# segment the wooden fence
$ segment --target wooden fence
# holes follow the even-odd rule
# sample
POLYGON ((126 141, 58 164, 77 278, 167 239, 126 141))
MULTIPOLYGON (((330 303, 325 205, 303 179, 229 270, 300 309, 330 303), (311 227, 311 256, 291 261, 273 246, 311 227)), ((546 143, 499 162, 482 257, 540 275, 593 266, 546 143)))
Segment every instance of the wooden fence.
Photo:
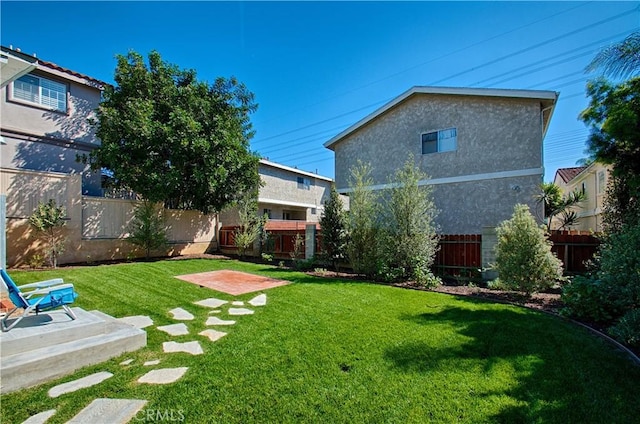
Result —
POLYGON ((599 240, 593 233, 585 231, 575 231, 552 231, 549 238, 553 243, 552 250, 564 265, 565 274, 571 275, 583 273, 587 271, 586 263, 593 258, 600 244, 599 240))
POLYGON ((482 266, 482 260, 481 249, 482 237, 479 233, 469 235, 441 235, 439 243, 439 248, 434 261, 433 272, 437 275, 447 279, 453 279, 459 281, 477 281, 481 280, 481 275, 480 270, 482 266))

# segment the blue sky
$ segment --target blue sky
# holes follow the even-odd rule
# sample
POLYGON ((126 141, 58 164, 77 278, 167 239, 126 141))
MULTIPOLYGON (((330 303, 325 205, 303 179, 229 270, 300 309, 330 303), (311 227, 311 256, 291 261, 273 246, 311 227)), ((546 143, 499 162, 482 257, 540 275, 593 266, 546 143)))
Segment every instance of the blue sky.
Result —
POLYGON ((251 148, 273 161, 333 177, 333 153, 322 146, 324 142, 414 85, 554 90, 561 93, 544 145, 546 180, 552 180, 556 168, 574 166, 583 153, 588 131, 577 115, 589 104, 584 94, 587 79, 595 77, 582 71, 598 50, 640 29, 640 2, 194 2, 25 2, 1 1, 1 45, 17 47, 40 58, 108 82, 113 82, 115 55, 134 50, 145 55, 155 48, 167 62, 196 70, 200 79, 212 81, 218 76, 235 76, 255 94, 259 109, 251 118, 256 132, 251 148))

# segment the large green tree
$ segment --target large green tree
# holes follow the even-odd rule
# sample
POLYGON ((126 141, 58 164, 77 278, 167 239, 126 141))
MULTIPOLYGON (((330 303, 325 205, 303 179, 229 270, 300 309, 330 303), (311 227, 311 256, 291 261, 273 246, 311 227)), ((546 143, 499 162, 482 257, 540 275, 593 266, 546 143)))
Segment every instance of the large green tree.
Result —
POLYGON ((249 141, 253 134, 249 116, 256 108, 253 94, 234 78, 217 78, 213 84, 197 80, 195 70, 181 70, 176 66, 163 61, 159 53, 152 51, 148 56, 148 63, 136 52, 118 56, 114 79, 117 85, 106 87, 97 114, 97 134, 102 144, 88 158, 94 170, 106 168, 112 171, 116 187, 131 189, 151 202, 163 202, 166 207, 198 210, 204 213, 219 211, 259 184, 258 165, 259 157, 249 151, 249 141))
POLYGON ((613 184, 616 184, 615 190, 609 190, 608 202, 612 203, 618 208, 623 208, 620 212, 629 219, 638 217, 638 200, 640 193, 640 76, 619 84, 613 84, 603 79, 588 82, 587 93, 591 98, 589 106, 581 113, 580 117, 591 129, 587 145, 589 153, 593 159, 612 166, 613 184))
POLYGON ((324 209, 320 221, 322 239, 323 255, 326 260, 330 262, 336 271, 338 270, 338 262, 344 259, 346 255, 347 236, 346 219, 343 202, 333 183, 330 192, 330 197, 324 203, 324 209))
POLYGON ((614 78, 621 77, 628 77, 637 74, 640 69, 640 32, 634 32, 622 41, 614 44, 606 48, 599 52, 586 68, 587 72, 600 70, 605 74, 614 78))

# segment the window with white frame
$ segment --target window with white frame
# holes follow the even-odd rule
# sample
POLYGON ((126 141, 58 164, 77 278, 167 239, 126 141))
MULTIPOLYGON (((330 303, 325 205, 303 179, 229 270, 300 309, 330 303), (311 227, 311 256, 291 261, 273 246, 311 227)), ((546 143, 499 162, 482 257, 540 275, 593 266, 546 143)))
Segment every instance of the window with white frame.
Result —
POLYGON ((19 100, 35 104, 49 109, 66 112, 67 108, 67 85, 34 75, 29 74, 21 77, 14 81, 12 95, 13 99, 19 100))
POLYGON ((422 154, 427 154, 441 152, 455 151, 457 148, 457 128, 450 128, 442 130, 424 133, 421 135, 422 149, 422 154))
POLYGON ((297 185, 298 189, 310 190, 311 182, 309 178, 301 177, 297 177, 297 185))
POLYGON ((598 174, 597 194, 602 194, 605 190, 605 171, 599 171, 598 174))

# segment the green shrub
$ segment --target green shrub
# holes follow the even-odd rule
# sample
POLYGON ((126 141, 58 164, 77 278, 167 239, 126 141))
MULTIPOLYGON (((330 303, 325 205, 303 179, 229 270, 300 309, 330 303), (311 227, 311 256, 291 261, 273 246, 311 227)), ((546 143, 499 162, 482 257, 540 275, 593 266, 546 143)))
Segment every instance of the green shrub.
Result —
POLYGON ((536 292, 549 288, 557 281, 562 279, 563 270, 561 261, 551 252, 551 244, 547 239, 544 229, 537 224, 527 205, 517 204, 514 209, 514 213, 511 219, 502 222, 497 229, 498 242, 496 248, 496 259, 495 268, 498 272, 500 281, 508 288, 522 292, 528 296, 536 292))
POLYGON ((144 249, 146 258, 150 257, 151 251, 165 247, 168 243, 168 239, 163 212, 163 208, 149 201, 144 201, 135 207, 134 213, 134 217, 128 226, 128 230, 130 234, 127 240, 131 243, 144 249))
POLYGON ((609 329, 609 334, 619 341, 630 346, 636 347, 640 347, 640 309, 633 309, 625 314, 616 325, 609 329))
POLYGON ((602 322, 614 321, 620 319, 627 311, 640 308, 640 249, 640 224, 634 225, 623 225, 619 232, 611 234, 605 238, 600 248, 597 264, 599 267, 589 277, 577 277, 569 284, 564 287, 562 298, 566 306, 564 314, 579 318, 602 322))
POLYGON ((45 254, 48 258, 51 266, 57 268, 57 261, 59 257, 65 250, 66 237, 64 237, 62 230, 66 223, 66 211, 64 206, 57 206, 56 201, 51 199, 46 203, 39 203, 35 210, 29 218, 29 223, 37 232, 43 236, 46 245, 45 250, 45 254))

